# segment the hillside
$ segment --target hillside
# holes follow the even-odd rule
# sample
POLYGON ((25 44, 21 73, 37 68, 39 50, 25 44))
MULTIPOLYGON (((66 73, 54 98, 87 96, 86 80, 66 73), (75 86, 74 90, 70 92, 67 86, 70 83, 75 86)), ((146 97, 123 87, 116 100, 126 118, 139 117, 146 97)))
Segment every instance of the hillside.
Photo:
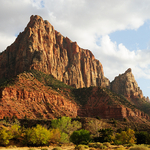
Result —
POLYGON ((37 118, 42 119, 47 118, 54 118, 62 116, 77 117, 77 116, 84 117, 94 117, 98 116, 104 118, 109 119, 113 118, 118 119, 128 118, 129 117, 144 118, 149 120, 149 116, 143 112, 139 110, 129 101, 124 97, 116 94, 112 92, 108 89, 100 87, 93 87, 76 89, 63 83, 56 79, 52 75, 48 75, 42 72, 35 70, 30 70, 30 71, 22 73, 18 75, 10 80, 6 82, 1 82, 0 95, 0 113, 1 119, 6 116, 11 117, 15 116, 20 119, 26 117, 31 119, 35 119, 37 118))

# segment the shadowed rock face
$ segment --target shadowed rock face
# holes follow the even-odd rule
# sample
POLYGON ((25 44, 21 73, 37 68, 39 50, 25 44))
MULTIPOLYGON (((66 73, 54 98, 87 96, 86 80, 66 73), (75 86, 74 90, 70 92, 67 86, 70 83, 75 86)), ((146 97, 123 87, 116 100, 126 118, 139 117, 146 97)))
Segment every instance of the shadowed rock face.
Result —
POLYGON ((31 69, 36 69, 40 71, 44 72, 48 74, 52 74, 55 78, 69 85, 71 85, 77 88, 87 87, 94 86, 98 86, 109 87, 109 80, 104 76, 102 64, 97 60, 94 57, 91 51, 83 49, 78 46, 76 42, 72 42, 69 38, 62 36, 59 32, 55 31, 52 25, 48 21, 44 21, 40 16, 31 16, 30 21, 24 31, 20 33, 15 42, 10 46, 2 53, 0 55, 0 78, 8 78, 16 75, 24 71, 31 69))
POLYGON ((129 99, 134 98, 132 99, 137 98, 143 98, 143 94, 139 87, 138 86, 138 85, 134 77, 130 68, 125 72, 126 73, 120 75, 116 77, 115 77, 114 81, 111 82, 111 90, 116 93, 118 94, 122 94, 123 95, 129 99))

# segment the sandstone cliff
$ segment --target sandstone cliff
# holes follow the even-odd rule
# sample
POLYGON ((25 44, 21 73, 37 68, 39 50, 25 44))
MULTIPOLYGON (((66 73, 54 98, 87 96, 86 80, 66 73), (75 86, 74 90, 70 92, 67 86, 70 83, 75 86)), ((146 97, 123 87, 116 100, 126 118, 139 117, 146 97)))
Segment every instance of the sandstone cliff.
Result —
POLYGON ((76 42, 72 42, 69 38, 62 36, 59 32, 55 31, 52 25, 48 21, 44 21, 41 17, 36 15, 37 16, 31 16, 30 21, 24 31, 20 33, 15 42, 4 51, 0 55, 0 78, 8 78, 16 75, 24 71, 31 69, 36 69, 40 71, 44 72, 48 74, 52 74, 55 78, 69 85, 71 85, 77 88, 87 87, 94 86, 98 86, 109 87, 109 80, 104 76, 102 64, 94 58, 93 54, 88 50, 83 49, 78 46, 76 42))

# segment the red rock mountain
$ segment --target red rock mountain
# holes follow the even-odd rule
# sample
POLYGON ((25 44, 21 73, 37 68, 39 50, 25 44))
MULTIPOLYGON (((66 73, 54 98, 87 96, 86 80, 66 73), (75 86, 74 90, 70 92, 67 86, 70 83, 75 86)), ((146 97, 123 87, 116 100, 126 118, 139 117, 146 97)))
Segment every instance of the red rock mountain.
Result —
POLYGON ((53 28, 53 27, 48 21, 44 21, 41 17, 36 15, 37 16, 31 16, 30 21, 24 31, 20 33, 15 42, 10 46, 2 53, 0 55, 0 78, 8 78, 16 75, 24 71, 31 69, 35 69, 44 72, 48 74, 52 74, 55 78, 69 85, 71 85, 77 88, 87 87, 94 86, 98 86, 109 87, 109 80, 104 76, 102 64, 97 60, 94 57, 91 51, 83 49, 78 46, 76 42, 72 42, 69 38, 63 36, 53 28))
MULTIPOLYGON (((112 83, 104 76, 102 64, 94 58, 93 54, 88 50, 83 49, 78 46, 76 42, 72 42, 69 38, 63 36, 53 28, 53 27, 48 21, 44 21, 41 17, 36 15, 37 16, 31 16, 30 21, 24 31, 20 33, 15 42, 4 51, 0 55, 0 118, 7 116, 11 117, 14 115, 21 119, 25 116, 32 118, 53 118, 65 115, 70 117, 83 116, 87 116, 91 117, 98 116, 105 118, 114 118, 119 119, 127 117, 135 117, 149 119, 148 115, 134 107, 134 103, 137 106, 143 105, 142 111, 145 108, 143 103, 137 103, 136 99, 143 98, 142 92, 138 86, 130 69, 129 69, 123 74, 116 77, 112 83), (62 87, 62 83, 57 83, 57 87, 52 82, 56 79, 65 83, 62 87), (124 95, 126 97, 121 97, 112 93, 109 89, 118 94, 124 95), (71 85, 73 89, 68 88, 67 85, 71 85), (54 76, 53 80, 50 79, 50 75, 54 76), (91 88, 82 88, 85 87, 90 87, 92 86, 96 86, 91 88), (9 80, 13 77, 13 81, 9 80), (38 73, 32 72, 34 70, 38 73)), ((146 110, 150 115, 150 109, 146 110)), ((149 104, 144 101, 144 104, 149 104)))

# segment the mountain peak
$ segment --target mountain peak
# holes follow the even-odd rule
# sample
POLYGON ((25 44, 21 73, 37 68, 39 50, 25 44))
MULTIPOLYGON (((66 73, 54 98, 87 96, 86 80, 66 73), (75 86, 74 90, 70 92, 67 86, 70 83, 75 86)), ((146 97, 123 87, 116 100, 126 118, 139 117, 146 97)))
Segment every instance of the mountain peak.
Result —
POLYGON ((139 88, 137 83, 132 72, 131 68, 129 68, 129 70, 128 68, 126 72, 125 70, 125 73, 118 75, 120 76, 115 77, 115 78, 111 83, 111 90, 116 93, 121 94, 128 98, 128 99, 137 98, 143 98, 143 94, 140 88, 139 88))
POLYGON ((131 68, 129 68, 124 72, 127 73, 132 73, 132 72, 131 68))
POLYGON ((98 60, 97 61, 90 50, 83 49, 78 46, 76 42, 72 42, 69 38, 62 36, 59 32, 55 31, 53 26, 47 21, 44 21, 41 16, 36 15, 32 15, 28 24, 24 31, 20 33, 15 42, 10 46, 0 56, 0 78, 9 78, 27 70, 34 69, 41 71, 47 74, 51 74, 57 79, 64 82, 66 84, 71 85, 77 88, 87 87, 94 86, 98 86, 109 87, 109 80, 104 76, 102 64, 98 60))

